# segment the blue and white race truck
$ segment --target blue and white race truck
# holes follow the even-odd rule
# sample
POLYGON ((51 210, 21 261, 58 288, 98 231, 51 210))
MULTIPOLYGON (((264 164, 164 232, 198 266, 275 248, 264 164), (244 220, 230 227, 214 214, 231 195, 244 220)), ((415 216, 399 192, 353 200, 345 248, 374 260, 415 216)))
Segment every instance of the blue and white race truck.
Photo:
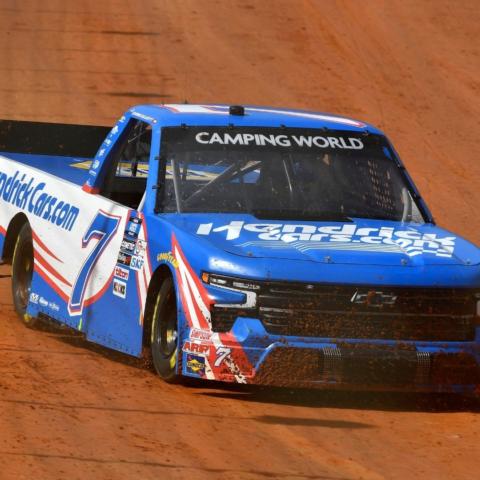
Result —
POLYGON ((258 107, 207 105, 145 105, 132 108, 111 128, 8 121, 0 121, 0 249, 4 262, 11 262, 14 307, 28 327, 45 318, 55 320, 81 331, 90 341, 139 357, 150 349, 155 369, 163 379, 173 382, 186 376, 231 382, 331 388, 471 392, 480 384, 480 249, 454 234, 438 228, 390 142, 379 130, 363 122, 327 114, 258 107))

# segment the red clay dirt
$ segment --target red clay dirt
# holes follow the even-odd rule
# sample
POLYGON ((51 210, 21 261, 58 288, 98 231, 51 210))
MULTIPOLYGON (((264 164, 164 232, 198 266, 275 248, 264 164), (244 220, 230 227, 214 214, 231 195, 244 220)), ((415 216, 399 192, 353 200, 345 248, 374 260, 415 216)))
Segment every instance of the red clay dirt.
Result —
MULTIPOLYGON (((390 136, 440 224, 480 244, 480 169, 478 141, 480 130, 479 34, 480 16, 479 2, 354 1, 156 1, 124 2, 119 0, 37 1, 3 0, 0 7, 0 118, 39 120, 109 125, 131 104, 170 101, 251 103, 298 107, 349 115, 377 124, 390 136)), ((470 479, 480 475, 479 403, 409 395, 308 392, 269 389, 252 391, 218 386, 181 387, 164 384, 139 361, 91 345, 65 331, 33 331, 22 327, 11 307, 9 266, 2 266, 0 282, 0 479, 171 478, 403 479, 407 478, 470 479)))

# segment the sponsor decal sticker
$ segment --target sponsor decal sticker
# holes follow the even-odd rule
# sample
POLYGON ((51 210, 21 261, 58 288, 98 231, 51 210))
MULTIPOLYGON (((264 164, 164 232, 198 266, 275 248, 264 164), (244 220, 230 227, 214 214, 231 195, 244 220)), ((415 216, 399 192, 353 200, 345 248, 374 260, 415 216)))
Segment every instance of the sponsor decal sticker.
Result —
POLYGON ((59 305, 53 302, 49 302, 48 304, 48 308, 53 311, 58 312, 60 308, 59 305))
POLYGON ((132 237, 135 238, 138 236, 139 226, 138 224, 133 223, 129 223, 127 229, 127 234, 132 237))
POLYGON ((136 224, 140 224, 142 223, 142 219, 140 217, 130 216, 129 221, 132 223, 136 224))
POLYGON ((178 262, 177 260, 172 253, 173 252, 162 252, 164 253, 159 253, 157 256, 157 261, 160 262, 164 261, 165 262, 171 264, 176 270, 178 267, 178 262))
POLYGON ((133 115, 134 116, 143 120, 150 122, 154 121, 153 117, 148 116, 138 112, 133 109, 131 111, 133 115))
POLYGON ((25 173, 21 173, 18 169, 11 177, 0 171, 0 199, 49 222, 68 231, 71 231, 76 221, 80 211, 79 208, 69 204, 52 194, 48 192, 48 187, 46 182, 36 182, 34 177, 30 177, 25 173))
POLYGON ((197 343, 189 341, 185 341, 184 345, 183 346, 183 352, 201 355, 208 355, 210 350, 210 346, 205 344, 197 343))
POLYGON ((132 270, 139 271, 143 268, 144 262, 144 261, 143 257, 137 256, 132 256, 131 259, 130 263, 130 267, 132 270))
POLYGON ((30 294, 29 301, 34 304, 38 304, 39 302, 39 294, 31 292, 33 293, 30 294))
POLYGON ((321 135, 317 136, 311 135, 284 135, 251 133, 199 132, 195 137, 196 142, 201 144, 236 145, 247 146, 251 145, 260 146, 293 147, 331 149, 363 150, 364 146, 362 140, 358 138, 337 136, 327 136, 321 135))
POLYGON ((38 294, 32 292, 30 295, 30 302, 34 304, 38 304, 43 307, 49 309, 53 311, 58 312, 60 309, 59 305, 54 302, 48 300, 38 294))
POLYGON ((120 251, 117 260, 117 262, 123 265, 130 266, 132 258, 132 256, 120 251))
POLYGON ((117 265, 114 270, 114 276, 118 278, 123 280, 128 281, 129 277, 129 270, 120 266, 117 265))
POLYGON ((190 339, 195 340, 203 340, 207 341, 211 339, 212 335, 212 332, 196 329, 194 328, 190 330, 190 339))
POLYGON ((147 242, 143 240, 139 239, 138 238, 136 245, 135 244, 135 249, 134 251, 135 255, 144 256, 147 246, 147 242))
POLYGON ((134 238, 136 238, 138 235, 142 221, 142 219, 140 218, 131 216, 127 225, 126 233, 130 236, 134 238))
POLYGON ((239 244, 239 246, 272 246, 278 249, 296 248, 303 252, 311 250, 327 249, 360 250, 393 253, 405 253, 411 257, 421 254, 432 254, 439 257, 451 257, 454 251, 456 236, 439 237, 436 233, 423 233, 414 228, 402 229, 395 229, 391 227, 382 227, 378 228, 362 227, 352 224, 338 226, 321 226, 300 224, 248 223, 241 221, 232 221, 228 224, 215 227, 213 223, 199 224, 196 234, 206 236, 218 233, 225 235, 227 241, 237 240, 243 232, 251 232, 257 235, 253 241, 249 241, 239 244))
POLYGON ((126 298, 127 284, 124 282, 115 278, 114 277, 113 284, 113 294, 119 297, 124 299, 126 298))
POLYGON ((200 355, 186 354, 186 369, 188 373, 198 376, 205 376, 205 357, 199 356, 200 355))
POLYGON ((121 244, 121 250, 129 254, 132 254, 135 250, 135 242, 130 240, 129 239, 124 237, 121 244))

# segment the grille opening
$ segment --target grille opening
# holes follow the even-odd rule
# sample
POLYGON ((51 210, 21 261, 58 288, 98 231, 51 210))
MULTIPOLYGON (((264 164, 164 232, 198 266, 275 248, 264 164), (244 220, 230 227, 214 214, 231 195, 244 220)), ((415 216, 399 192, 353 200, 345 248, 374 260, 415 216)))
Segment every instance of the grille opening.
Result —
POLYGON ((251 317, 260 319, 267 332, 274 335, 344 339, 368 339, 461 342, 473 341, 478 320, 476 309, 478 290, 470 289, 393 287, 377 286, 365 287, 305 284, 282 282, 263 282, 258 292, 256 308, 244 310, 212 306, 212 322, 214 331, 223 332, 229 331, 237 317, 251 317))

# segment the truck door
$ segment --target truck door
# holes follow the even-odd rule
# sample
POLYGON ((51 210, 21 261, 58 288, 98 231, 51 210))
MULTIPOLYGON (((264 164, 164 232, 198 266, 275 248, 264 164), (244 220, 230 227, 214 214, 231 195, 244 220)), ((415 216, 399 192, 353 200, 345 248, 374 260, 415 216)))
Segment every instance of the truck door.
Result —
POLYGON ((116 264, 112 273, 111 286, 109 290, 90 313, 88 324, 85 328, 88 339, 134 355, 141 355, 143 328, 143 312, 150 275, 145 224, 145 220, 142 212, 144 204, 152 142, 152 128, 148 123, 132 118, 125 128, 123 139, 108 160, 109 165, 98 195, 108 199, 124 208, 125 220, 120 231, 121 241, 112 243, 112 248, 117 248, 116 264))

